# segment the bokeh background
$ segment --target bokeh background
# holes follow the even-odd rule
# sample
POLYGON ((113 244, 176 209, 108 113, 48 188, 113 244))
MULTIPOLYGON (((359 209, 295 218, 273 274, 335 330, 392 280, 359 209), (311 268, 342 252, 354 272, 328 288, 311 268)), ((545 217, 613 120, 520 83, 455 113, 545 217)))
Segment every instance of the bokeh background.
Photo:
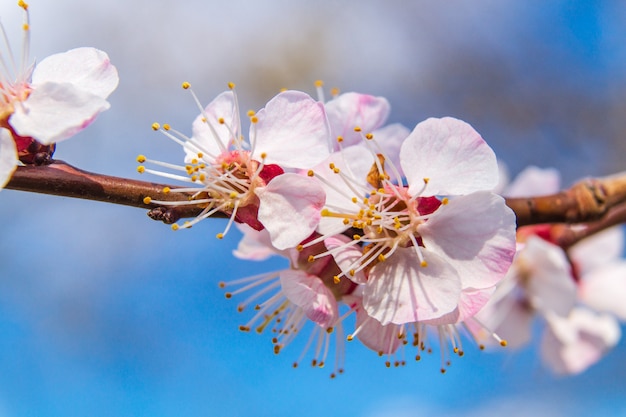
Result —
MULTIPOLYGON (((222 220, 206 221, 191 230, 175 232, 149 219, 143 210, 5 190, 0 195, 0 416, 323 416, 344 415, 366 417, 438 415, 443 416, 538 415, 559 416, 626 415, 626 343, 622 342, 603 361, 580 376, 557 378, 543 368, 534 345, 520 351, 480 352, 466 340, 466 357, 455 359, 447 374, 439 374, 440 359, 437 353, 399 369, 386 369, 383 359, 354 342, 347 345, 346 374, 330 381, 329 369, 291 368, 307 337, 274 356, 268 335, 245 334, 236 329, 249 318, 236 312, 236 302, 224 298, 216 283, 283 267, 282 260, 258 263, 236 261, 230 256, 239 236, 233 231, 221 242, 213 237, 225 227, 222 220)), ((390 120, 412 127, 426 117, 451 115, 468 121, 485 137, 513 175, 530 164, 560 168, 565 186, 587 175, 601 175, 624 170, 626 111, 626 5, 619 1, 520 0, 428 1, 188 1, 111 0, 104 2, 31 0, 32 56, 37 59, 78 46, 93 46, 107 51, 120 72, 121 84, 110 100, 113 107, 83 133, 59 146, 56 157, 84 169, 137 179, 135 156, 140 153, 177 163, 183 151, 149 128, 153 121, 167 122, 187 133, 197 110, 189 93, 179 87, 188 80, 205 105, 234 80, 243 108, 258 109, 283 86, 314 92, 313 81, 322 78, 327 86, 388 97, 393 109, 390 120)), ((20 51, 21 12, 13 0, 0 0, 0 15, 16 54, 20 51)))

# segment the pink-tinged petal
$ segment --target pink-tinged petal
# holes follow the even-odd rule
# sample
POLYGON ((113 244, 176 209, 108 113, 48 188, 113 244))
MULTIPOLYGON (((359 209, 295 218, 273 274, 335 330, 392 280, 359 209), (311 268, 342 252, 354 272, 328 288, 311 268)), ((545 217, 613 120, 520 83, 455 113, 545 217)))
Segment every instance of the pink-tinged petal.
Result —
POLYGON ((496 288, 495 286, 484 289, 462 289, 458 310, 459 312, 458 322, 462 322, 475 315, 487 304, 494 293, 496 288))
MULTIPOLYGON (((502 339, 507 341, 507 346, 514 349, 522 346, 530 342, 532 335, 532 322, 534 318, 534 312, 525 304, 519 301, 515 293, 509 293, 504 296, 487 304, 484 308, 475 315, 476 321, 471 318, 466 322, 472 333, 481 344, 488 345, 500 345, 493 336, 492 332, 502 339)), ((498 288, 495 295, 497 296, 500 289, 498 288)))
POLYGON ((359 330, 357 337, 365 346, 379 354, 383 355, 394 354, 402 343, 402 341, 398 336, 402 327, 393 323, 383 325, 375 319, 369 316, 362 308, 356 311, 356 326, 359 330))
MULTIPOLYGON (((318 165, 313 168, 316 177, 321 179, 320 183, 326 192, 326 207, 333 213, 356 213, 361 208, 353 202, 353 198, 358 197, 354 190, 358 191, 362 195, 372 187, 367 184, 367 175, 374 162, 374 155, 363 147, 353 146, 332 154, 318 165), (339 170, 339 174, 328 167, 332 163, 339 170), (342 179, 342 175, 346 175, 352 181, 348 182, 342 179)), ((336 217, 322 217, 319 227, 319 233, 324 234, 339 233, 349 227, 343 224, 343 219, 336 217)))
POLYGON ((385 98, 351 92, 342 94, 326 103, 325 107, 331 129, 332 138, 334 142, 338 137, 342 137, 344 146, 348 146, 359 144, 362 140, 361 133, 353 131, 356 126, 360 127, 363 133, 370 133, 382 126, 386 120, 390 112, 390 104, 385 98))
POLYGON ((531 306, 545 315, 548 311, 561 316, 566 316, 575 305, 577 296, 577 290, 568 261, 562 249, 539 238, 531 236, 527 241, 524 249, 519 252, 516 264, 521 264, 521 273, 529 276, 526 283, 527 296, 531 306))
POLYGON ((109 103, 103 98, 69 84, 45 83, 38 86, 21 105, 16 107, 15 111, 8 121, 19 136, 31 136, 46 145, 64 140, 74 135, 91 124, 99 113, 110 108, 109 103))
POLYGON ((317 181, 312 178, 291 173, 286 173, 275 178, 265 187, 259 187, 255 189, 255 193, 259 197, 260 203, 258 214, 259 221, 263 224, 270 234, 273 246, 281 250, 296 247, 316 229, 320 219, 320 213, 325 201, 325 195, 324 191, 317 181))
POLYGON ((610 349, 616 345, 621 335, 621 330, 616 320, 609 315, 599 314, 580 308, 575 308, 568 317, 564 318, 554 315, 548 317, 548 326, 544 334, 541 345, 542 360, 552 371, 558 374, 576 374, 582 372, 595 363, 610 349))
POLYGON ((240 125, 239 116, 235 104, 234 92, 230 91, 225 91, 220 94, 210 103, 205 108, 204 113, 197 116, 192 125, 192 140, 188 142, 186 163, 197 156, 197 152, 201 151, 215 158, 223 152, 239 134, 238 130, 240 125), (201 149, 197 149, 199 144, 201 149))
POLYGON ((7 184, 16 168, 18 159, 15 142, 10 132, 6 129, 0 127, 0 191, 7 184))
POLYGON ((409 185, 409 192, 413 195, 421 190, 424 184, 424 177, 430 180, 423 195, 461 195, 480 190, 492 190, 498 182, 498 169, 496 157, 493 151, 476 131, 469 124, 457 119, 447 117, 440 119, 431 118, 419 123, 404 142, 401 148, 400 157, 401 164, 409 185))
POLYGON ((308 274, 302 271, 288 269, 280 272, 280 280, 282 289, 286 297, 293 303, 302 309, 308 318, 319 325, 325 328, 332 326, 338 317, 338 310, 337 303, 332 293, 324 284, 321 279, 313 275, 308 274))
POLYGON ((579 291, 579 296, 582 302, 599 311, 615 315, 620 319, 626 321, 626 261, 620 261, 611 263, 601 268, 597 268, 585 276, 580 284, 579 291))
POLYGON ((584 239, 573 246, 568 251, 570 257, 578 269, 578 271, 583 277, 597 268, 599 268, 611 263, 618 261, 621 257, 624 250, 624 233, 621 226, 615 226, 602 231, 584 239))
POLYGON ((272 247, 270 236, 266 229, 259 231, 256 230, 246 224, 240 223, 236 223, 236 227, 243 233, 243 236, 235 250, 233 250, 233 255, 240 259, 261 261, 266 259, 273 255, 280 254, 272 247))
POLYGON ((385 325, 390 323, 401 324, 440 318, 456 308, 459 301, 461 290, 461 279, 456 271, 441 258, 435 254, 424 251, 424 257, 428 265, 424 267, 420 266, 420 261, 413 248, 398 248, 391 258, 377 264, 371 269, 368 282, 364 289, 363 296, 364 307, 368 314, 385 325))
POLYGON ((381 147, 387 160, 386 163, 387 170, 390 174, 392 172, 389 168, 389 164, 393 164, 394 167, 401 172, 400 155, 400 150, 403 142, 410 135, 410 130, 401 124, 395 123, 383 127, 373 132, 374 138, 381 147))
POLYGON ((434 212, 425 223, 418 228, 418 232, 422 237, 425 247, 445 259, 461 276, 463 288, 483 289, 494 285, 503 278, 511 264, 516 249, 515 232, 515 215, 506 205, 503 198, 490 192, 482 191, 454 198, 434 212))
POLYGON ((502 195, 509 197, 523 197, 549 195, 560 191, 560 173, 555 168, 548 168, 544 169, 533 166, 529 166, 517 175, 514 181, 503 190, 502 195))
POLYGON ((359 266, 358 260, 363 256, 362 248, 358 245, 345 245, 354 240, 344 235, 335 235, 324 240, 324 244, 331 253, 334 260, 337 265, 347 278, 358 284, 364 284, 367 282, 367 278, 363 270, 357 271, 352 275, 349 271, 359 266))
POLYGON ((32 75, 32 84, 35 90, 41 85, 50 82, 60 84, 68 83, 83 91, 105 99, 115 90, 119 81, 117 70, 110 62, 108 55, 103 51, 89 47, 81 47, 47 57, 37 64, 32 75))
POLYGON ((287 91, 277 95, 268 102, 266 106, 257 113, 258 123, 251 125, 250 139, 253 143, 255 157, 266 154, 265 162, 269 164, 277 164, 287 168, 309 169, 322 161, 330 154, 330 131, 323 104, 316 101, 306 94, 298 91, 287 91))

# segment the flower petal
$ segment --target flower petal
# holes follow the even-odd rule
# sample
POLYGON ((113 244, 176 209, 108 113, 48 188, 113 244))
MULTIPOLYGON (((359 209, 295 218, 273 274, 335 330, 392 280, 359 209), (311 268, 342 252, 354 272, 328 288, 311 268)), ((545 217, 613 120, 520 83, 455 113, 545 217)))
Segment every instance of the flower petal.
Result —
POLYGON ((286 297, 293 303, 302 309, 310 320, 325 328, 332 326, 338 317, 338 310, 337 303, 332 293, 324 284, 321 279, 313 275, 310 275, 302 271, 288 269, 280 272, 280 280, 282 289, 286 297))
POLYGON ((502 195, 509 197, 522 197, 547 195, 557 193, 560 189, 560 175, 559 171, 553 168, 548 168, 544 169, 533 166, 529 166, 517 175, 514 181, 504 188, 502 195))
POLYGON ((418 232, 422 237, 425 247, 445 259, 461 276, 463 288, 471 288, 478 289, 491 287, 503 278, 510 266, 515 252, 515 217, 511 209, 506 206, 503 198, 490 192, 481 191, 451 199, 447 205, 443 205, 433 213, 425 223, 419 227, 418 232))
POLYGON ((568 250, 568 254, 579 269, 579 272, 583 277, 597 268, 603 267, 611 263, 619 262, 624 250, 624 232, 622 226, 615 226, 602 231, 584 239, 574 245, 568 250))
POLYGON ((370 133, 382 126, 386 120, 390 112, 390 106, 388 101, 383 97, 377 97, 369 95, 352 92, 348 92, 340 95, 325 104, 327 116, 330 124, 332 139, 334 140, 339 136, 343 138, 343 146, 350 146, 360 143, 362 140, 360 132, 355 132, 354 128, 358 126, 365 133, 370 133))
POLYGON ((38 86, 20 106, 16 106, 15 111, 8 121, 19 135, 32 137, 43 144, 47 145, 67 139, 85 128, 93 122, 98 114, 110 107, 109 103, 99 96, 78 88, 72 84, 45 83, 38 86))
POLYGON ((330 251, 335 262, 341 271, 352 281, 358 284, 364 284, 367 282, 367 278, 363 270, 354 273, 354 276, 348 272, 360 265, 357 261, 362 258, 363 254, 361 247, 354 244, 350 245, 346 245, 347 243, 354 242, 354 240, 344 235, 335 235, 324 240, 325 247, 330 251))
POLYGON ((579 295, 582 301, 589 306, 599 311, 609 313, 615 315, 622 320, 626 320, 626 261, 620 261, 611 263, 601 268, 596 268, 590 273, 584 276, 579 288, 579 295))
POLYGON ((330 131, 323 104, 316 101, 306 94, 298 91, 287 91, 277 95, 268 102, 266 106, 257 113, 258 123, 251 125, 250 139, 253 143, 255 156, 266 154, 265 162, 269 164, 277 164, 285 168, 292 168, 309 169, 322 161, 329 155, 330 139, 330 131))
POLYGON ((18 157, 15 142, 9 130, 0 127, 0 191, 9 181, 17 166, 18 157))
POLYGON ((409 193, 413 195, 423 188, 424 178, 428 178, 429 182, 424 194, 425 196, 440 195, 461 195, 480 190, 491 190, 497 185, 499 172, 496 157, 493 151, 476 131, 469 124, 457 119, 447 117, 441 119, 431 118, 419 123, 404 142, 401 149, 400 158, 401 164, 409 185, 409 193))
POLYGON ((89 47, 82 47, 49 56, 37 64, 32 75, 32 84, 35 90, 41 85, 50 82, 60 84, 70 83, 78 89, 105 99, 115 90, 119 81, 117 70, 110 62, 108 55, 103 51, 89 47))
POLYGON ((258 231, 244 223, 236 223, 236 227, 243 233, 243 236, 235 250, 233 250, 233 255, 239 259, 263 261, 273 255, 276 255, 280 253, 275 250, 271 244, 271 240, 269 234, 266 229, 258 231))
POLYGON ((320 219, 320 213, 325 201, 325 195, 324 191, 317 181, 312 178, 292 173, 286 173, 276 177, 265 187, 258 187, 254 190, 260 201, 258 216, 259 221, 263 224, 270 234, 273 246, 280 250, 294 247, 310 236, 317 226, 320 219))
POLYGON ((610 349, 616 345, 621 335, 620 327, 615 319, 609 315, 597 314, 583 308, 575 308, 570 314, 568 318, 564 318, 554 315, 548 317, 548 325, 541 344, 542 361, 554 372, 560 374, 576 374, 582 372, 595 363, 610 349))
POLYGON ((421 267, 419 259, 413 248, 398 248, 392 257, 383 262, 377 264, 371 269, 368 282, 364 289, 363 298, 364 307, 368 314, 385 325, 390 323, 401 324, 427 320, 437 319, 454 310, 458 306, 461 290, 461 279, 455 270, 436 254, 424 251, 424 257, 429 266, 421 267))
POLYGON ((197 116, 192 125, 192 140, 188 142, 186 148, 187 156, 185 160, 186 163, 197 157, 197 152, 203 152, 215 159, 227 149, 233 140, 238 139, 240 122, 235 103, 234 93, 231 91, 225 91, 219 95, 210 103, 204 108, 204 113, 197 116))

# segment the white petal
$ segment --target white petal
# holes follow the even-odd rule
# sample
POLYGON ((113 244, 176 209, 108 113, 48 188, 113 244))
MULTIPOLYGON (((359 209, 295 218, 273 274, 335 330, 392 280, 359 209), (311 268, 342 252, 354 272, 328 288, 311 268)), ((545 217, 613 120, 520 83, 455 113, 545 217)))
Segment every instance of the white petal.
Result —
POLYGON ((462 322, 475 315, 486 305, 494 293, 496 288, 495 286, 485 289, 462 289, 459 305, 459 314, 458 321, 462 322))
POLYGON ((568 318, 562 318, 556 315, 548 317, 548 326, 542 340, 541 347, 542 358, 545 364, 554 372, 560 374, 576 374, 582 372, 595 363, 610 349, 616 345, 621 335, 620 329, 616 320, 608 315, 597 314, 585 309, 578 308, 573 310, 568 318))
POLYGON ((354 240, 344 235, 336 235, 324 240, 324 244, 328 250, 332 252, 332 256, 339 269, 352 281, 358 284, 365 284, 367 279, 363 270, 356 272, 353 276, 348 272, 352 269, 356 269, 355 264, 363 255, 361 247, 355 244, 337 249, 354 240))
POLYGON ((626 320, 626 261, 620 261, 611 263, 601 268, 596 268, 590 273, 584 276, 580 285, 579 294, 581 301, 597 310, 615 315, 622 320, 626 320))
POLYGON ((507 186, 501 194, 508 197, 520 197, 539 196, 553 194, 560 191, 560 173, 555 168, 548 168, 544 169, 533 166, 529 166, 517 175, 514 181, 507 186))
POLYGON ((20 106, 16 106, 15 111, 8 121, 19 135, 32 137, 46 145, 61 141, 70 137, 82 130, 92 123, 98 114, 110 107, 108 102, 99 96, 80 89, 71 84, 44 83, 38 86, 20 106))
POLYGON ((562 249, 538 237, 531 236, 527 241, 525 246, 519 253, 515 262, 526 266, 526 271, 521 272, 530 276, 527 280, 527 295, 532 306, 544 314, 548 311, 561 316, 566 316, 575 304, 577 296, 577 290, 570 267, 569 263, 562 249))
POLYGON ((201 145, 201 149, 197 149, 194 145, 190 143, 187 150, 187 163, 192 159, 197 158, 197 152, 200 151, 209 155, 216 157, 222 153, 224 149, 227 149, 233 140, 239 136, 239 115, 236 110, 234 95, 233 91, 225 91, 219 95, 210 103, 205 108, 204 113, 197 116, 192 125, 192 134, 193 142, 201 145), (220 119, 224 122, 220 123, 220 119))
POLYGON ((287 173, 274 177, 266 187, 259 187, 254 190, 260 200, 258 218, 268 231, 271 237, 273 246, 279 249, 293 248, 309 237, 316 228, 320 219, 320 213, 325 201, 325 193, 319 183, 312 178, 292 173, 287 173))
POLYGON ((119 80, 116 68, 110 62, 108 55, 100 50, 88 47, 83 47, 70 50, 66 52, 52 55, 44 59, 37 64, 32 75, 32 84, 36 90, 39 85, 50 82, 60 84, 69 83, 79 89, 105 99, 114 91, 118 84, 119 80))
POLYGON ((344 146, 350 146, 362 142, 361 133, 353 131, 356 126, 360 127, 363 133, 370 133, 382 126, 386 120, 390 112, 390 107, 389 103, 385 98, 351 92, 340 95, 326 103, 325 107, 331 129, 332 139, 334 140, 341 135, 344 146))
POLYGON ((9 130, 0 127, 0 191, 9 181, 17 166, 18 157, 15 142, 9 130))
POLYGON ((266 229, 259 231, 255 230, 246 224, 242 223, 236 223, 237 228, 243 233, 243 236, 235 250, 233 250, 233 255, 240 259, 261 261, 270 257, 279 253, 273 248, 269 234, 266 229))
POLYGON ((427 249, 434 251, 456 269, 462 280, 463 288, 471 288, 478 289, 491 287, 502 279, 510 266, 515 252, 515 215, 506 205, 503 198, 490 192, 482 191, 451 199, 447 205, 440 206, 418 230, 427 249))
POLYGON ((622 226, 615 226, 602 231, 584 239, 571 247, 568 252, 573 261, 578 266, 580 274, 584 276, 595 269, 617 261, 620 259, 624 250, 624 232, 622 226))
POLYGON ((387 165, 392 164, 401 172, 400 155, 400 150, 403 143, 410 133, 409 129, 399 123, 395 123, 383 127, 373 132, 374 138, 381 147, 386 158, 386 169, 388 173, 392 172, 387 165))
POLYGON ((302 309, 310 320, 325 328, 333 325, 338 316, 338 312, 337 303, 332 293, 324 284, 320 278, 301 271, 288 269, 280 272, 280 280, 282 289, 286 297, 293 303, 302 309))
POLYGON ((368 282, 365 286, 363 297, 364 307, 368 314, 379 321, 384 325, 391 323, 400 324, 416 322, 422 320, 430 320, 439 318, 454 310, 458 306, 461 290, 461 280, 456 271, 437 255, 423 251, 428 266, 422 268, 414 249, 408 248, 398 248, 394 254, 387 260, 376 265, 371 269, 368 282))
POLYGON ((440 119, 431 118, 418 124, 402 145, 400 156, 401 165, 409 184, 409 192, 413 195, 421 189, 424 183, 424 178, 430 179, 423 196, 442 195, 461 195, 480 190, 491 190, 497 185, 499 172, 495 155, 493 151, 475 130, 468 124, 460 120, 448 117, 440 119))
MULTIPOLYGON (((331 212, 350 213, 357 213, 360 207, 351 200, 356 197, 360 203, 372 187, 367 184, 367 175, 374 161, 374 157, 366 148, 354 146, 332 154, 325 160, 313 168, 316 177, 320 177, 326 181, 321 183, 326 193, 326 206, 331 212), (341 174, 336 174, 329 167, 330 162, 334 164, 341 174), (346 175, 350 180, 344 181, 340 175, 346 175)), ((332 217, 323 217, 320 222, 319 231, 322 234, 334 233, 347 228, 342 222, 342 218, 332 217)))
POLYGON ((277 164, 285 168, 292 168, 309 169, 322 161, 330 154, 330 131, 323 104, 314 100, 305 93, 294 91, 287 91, 279 94, 269 101, 266 106, 257 113, 258 123, 251 125, 250 140, 256 142, 254 156, 257 157, 262 154, 266 154, 265 163, 270 164, 277 164))

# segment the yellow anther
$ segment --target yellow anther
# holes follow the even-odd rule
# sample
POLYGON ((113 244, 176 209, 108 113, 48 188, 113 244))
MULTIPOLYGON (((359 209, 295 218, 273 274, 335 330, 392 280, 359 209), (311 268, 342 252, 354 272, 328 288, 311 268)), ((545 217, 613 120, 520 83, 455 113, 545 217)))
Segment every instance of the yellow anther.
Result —
POLYGON ((315 175, 313 170, 309 170, 307 173, 307 176, 312 177, 315 175))
POLYGON ((356 273, 357 272, 353 269, 349 270, 349 275, 352 277, 354 277, 356 273))
POLYGON ((191 179, 192 182, 196 182, 198 178, 197 175, 193 175, 192 174, 191 179))
POLYGON ((354 129, 355 132, 360 132, 362 131, 361 127, 357 126, 355 126, 354 129))
POLYGON ((426 178, 423 178, 424 183, 427 184, 428 184, 430 180, 428 177, 424 177, 426 178))
POLYGON ((150 204, 151 204, 152 200, 151 197, 147 196, 143 199, 143 203, 147 205, 150 204))
POLYGON ((260 155, 261 159, 263 159, 267 158, 267 154, 266 152, 262 152, 260 155))
POLYGON ((251 123, 255 124, 258 123, 258 117, 256 116, 252 116, 250 119, 251 123))
POLYGON ((336 139, 338 143, 344 142, 342 141, 344 140, 342 136, 338 136, 337 139, 336 139))
POLYGON ((143 155, 139 155, 138 157, 137 155, 136 161, 139 163, 144 163, 146 161, 146 157, 143 155))
POLYGON ((333 98, 334 97, 338 95, 340 91, 339 88, 335 87, 334 87, 330 89, 330 94, 333 98))
POLYGON ((372 133, 368 133, 365 135, 366 139, 370 140, 374 138, 372 137, 374 137, 372 133))
POLYGON ((252 110, 248 110, 247 112, 247 116, 249 117, 253 117, 255 115, 255 111, 252 110))
POLYGON ((383 254, 379 254, 378 257, 378 261, 383 262, 386 260, 385 256, 383 254))
POLYGON ((27 10, 29 6, 27 3, 22 0, 19 0, 18 2, 18 6, 24 9, 25 10, 27 10))
POLYGON ((324 208, 321 212, 321 216, 328 216, 330 215, 330 211, 328 209, 324 208))
POLYGON ((506 347, 508 343, 507 342, 507 341, 503 339, 503 340, 500 341, 500 345, 503 347, 506 347))
POLYGON ((201 120, 204 124, 205 123, 207 122, 207 118, 206 117, 202 117, 201 120))
POLYGON ((223 239, 224 235, 223 233, 218 233, 217 235, 216 233, 216 238, 219 239, 223 239))
POLYGON ((237 198, 240 195, 237 192, 233 191, 231 191, 231 193, 229 195, 230 198, 233 199, 237 198))
POLYGON ((185 89, 191 88, 190 87, 190 83, 188 82, 183 82, 182 84, 182 88, 185 89))
POLYGON ((152 129, 156 131, 160 129, 160 124, 156 122, 151 125, 152 129))
POLYGON ((218 287, 221 288, 225 288, 226 284, 224 281, 220 281, 218 284, 218 287))
POLYGON ((351 201, 356 204, 358 201, 357 197, 352 197, 351 201))
POLYGON ((163 127, 163 129, 167 131, 170 130, 170 125, 168 124, 164 124, 163 127))
POLYGON ((340 277, 335 275, 334 277, 333 275, 333 281, 335 284, 339 284, 341 280, 340 281, 340 277))
POLYGON ((167 187, 167 186, 163 188, 162 191, 165 194, 169 193, 171 191, 170 187, 167 187))
POLYGON ((203 158, 203 154, 202 152, 198 152, 197 155, 197 157, 201 159, 203 158))
POLYGON ((304 249, 303 245, 300 244, 296 246, 296 250, 298 251, 302 251, 304 249))
POLYGON ((322 80, 316 80, 314 84, 316 88, 319 88, 323 86, 324 84, 322 80))
POLYGON ((353 240, 360 240, 361 238, 361 236, 357 234, 354 234, 353 236, 353 240))
POLYGON ((204 182, 206 179, 206 175, 203 173, 202 172, 199 176, 199 180, 202 182, 204 182))
POLYGON ((220 124, 224 124, 225 122, 224 118, 220 117, 219 119, 218 117, 218 123, 220 124))
POLYGON ((180 229, 178 228, 180 228, 178 224, 174 223, 173 225, 172 223, 171 229, 175 231, 180 229))
POLYGON ((346 341, 351 341, 355 338, 351 335, 348 335, 346 339, 348 340, 346 341))
POLYGON ((447 205, 449 203, 449 199, 446 197, 444 197, 441 202, 443 205, 447 205))
POLYGON ((232 82, 228 82, 228 88, 232 90, 233 89, 235 88, 235 84, 232 82))
POLYGON ((137 168, 137 172, 140 173, 140 174, 145 172, 145 167, 143 166, 138 166, 137 168))
POLYGON ((309 257, 307 259, 308 262, 311 263, 315 261, 315 257, 313 255, 309 255, 309 257))
POLYGON ((25 23, 25 24, 22 25, 22 29, 25 31, 28 31, 30 27, 29 25, 25 23))
POLYGON ((428 265, 426 261, 424 260, 425 261, 421 261, 420 266, 423 267, 427 267, 428 265))
POLYGON ((280 88, 279 91, 280 93, 288 91, 288 89, 284 87, 280 88))
POLYGON ((335 165, 335 164, 331 162, 330 164, 329 162, 329 168, 332 170, 334 170, 336 166, 335 165))
POLYGON ((198 160, 194 158, 194 159, 191 160, 191 163, 194 164, 198 164, 198 160))
POLYGON ((344 218, 343 220, 343 224, 346 225, 348 225, 350 221, 348 218, 344 218))

